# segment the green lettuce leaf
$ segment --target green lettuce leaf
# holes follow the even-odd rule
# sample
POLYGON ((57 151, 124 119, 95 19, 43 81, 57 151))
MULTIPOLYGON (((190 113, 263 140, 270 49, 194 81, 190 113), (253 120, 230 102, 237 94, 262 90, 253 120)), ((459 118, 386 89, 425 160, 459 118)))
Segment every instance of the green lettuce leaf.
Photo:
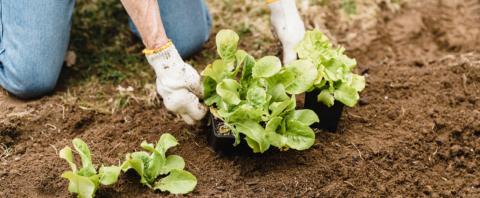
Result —
POLYGON ((245 139, 250 148, 252 148, 254 153, 258 153, 261 152, 260 144, 254 140, 248 137, 245 137, 245 139))
POLYGON ((302 110, 296 110, 294 114, 294 118, 293 119, 298 121, 308 126, 316 122, 320 122, 319 118, 318 117, 314 111, 308 109, 304 109, 302 110))
POLYGON ((247 55, 247 53, 243 50, 239 50, 237 51, 236 51, 235 55, 237 62, 236 67, 234 71, 229 71, 228 69, 225 73, 227 79, 234 79, 235 77, 238 73, 244 60, 247 55))
POLYGON ((359 98, 359 94, 358 94, 356 89, 347 85, 345 84, 347 83, 343 83, 339 88, 335 90, 334 95, 335 99, 338 100, 346 105, 350 107, 353 107, 357 102, 359 98))
POLYGON ((303 40, 298 43, 293 49, 298 55, 300 59, 309 61, 315 65, 320 65, 324 60, 331 59, 335 55, 332 49, 331 51, 332 46, 327 37, 322 34, 317 28, 312 31, 306 31, 305 35, 303 40))
MULTIPOLYGON (((287 108, 285 111, 288 111, 295 110, 296 104, 296 96, 297 95, 293 94, 291 95, 291 99, 290 99, 292 102, 287 108)), ((282 117, 284 117, 283 115, 282 117)))
POLYGON ((346 70, 349 71, 351 71, 357 64, 355 59, 351 59, 347 56, 343 54, 345 51, 345 47, 344 49, 341 45, 337 50, 335 50, 337 56, 336 59, 338 59, 346 66, 346 70))
POLYGON ((286 95, 285 89, 283 84, 277 84, 277 85, 272 88, 272 89, 268 91, 268 94, 272 96, 271 101, 272 102, 281 102, 290 99, 287 94, 286 95))
POLYGON ((193 190, 197 184, 197 180, 195 176, 190 173, 186 171, 175 169, 173 169, 170 174, 170 175, 166 177, 155 183, 153 190, 158 189, 162 191, 168 191, 173 194, 185 194, 193 190))
POLYGON ((294 80, 289 83, 285 86, 286 92, 290 93, 291 94, 298 94, 302 93, 306 91, 311 87, 312 87, 318 76, 318 71, 316 67, 311 63, 307 61, 303 60, 292 61, 289 65, 285 66, 285 70, 291 72, 294 76, 294 80))
POLYGON ((238 74, 239 70, 242 66, 243 63, 245 59, 248 55, 244 50, 237 50, 235 54, 237 63, 236 64, 236 68, 233 76, 232 76, 233 78, 238 74))
POLYGON ((70 171, 67 171, 60 176, 67 179, 69 179, 72 185, 69 185, 69 191, 73 193, 77 193, 79 198, 89 198, 93 197, 96 190, 96 186, 95 183, 88 178, 86 177, 80 176, 70 171))
POLYGON ((266 94, 264 89, 258 88, 253 88, 255 89, 250 89, 247 93, 247 100, 250 105, 255 109, 261 109, 264 105, 266 101, 266 94))
POLYGON ((237 67, 236 69, 238 70, 242 64, 245 59, 248 55, 244 50, 237 50, 235 54, 237 62, 237 67))
POLYGON ((166 174, 170 173, 173 169, 183 170, 185 166, 185 162, 184 162, 183 158, 177 155, 171 155, 167 157, 165 167, 164 165, 161 174, 166 174))
POLYGON ((255 67, 256 62, 252 56, 247 55, 246 59, 245 57, 245 62, 242 70, 242 74, 240 80, 240 89, 239 94, 241 99, 244 100, 246 96, 246 94, 249 88, 252 83, 251 83, 253 80, 252 72, 254 66, 255 67))
POLYGON ((271 102, 273 97, 269 94, 267 94, 266 97, 266 101, 263 107, 263 111, 266 113, 264 114, 268 116, 270 115, 269 110, 270 100, 271 102))
POLYGON ((363 76, 359 76, 355 74, 353 74, 353 76, 350 86, 354 88, 357 92, 361 92, 365 87, 365 77, 363 76))
MULTIPOLYGON (((156 178, 159 174, 160 175, 163 168, 166 162, 164 155, 165 155, 164 152, 162 156, 162 154, 154 148, 153 144, 149 144, 145 141, 141 142, 141 147, 152 152, 152 155, 147 157, 143 157, 141 158, 144 163, 144 166, 147 170, 143 172, 149 173, 145 175, 148 179, 152 178, 156 178)), ((162 137, 164 136, 163 134, 162 137)))
POLYGON ((252 73, 254 78, 265 77, 270 77, 276 74, 280 71, 281 67, 281 62, 279 58, 274 56, 266 56, 262 58, 258 60, 258 61, 253 69, 253 73, 252 73))
POLYGON ((282 105, 282 102, 272 102, 268 109, 273 112, 281 103, 282 105))
POLYGON ((318 102, 322 102, 323 103, 329 107, 333 106, 334 105, 334 101, 335 99, 333 95, 328 89, 323 89, 319 95, 318 94, 317 100, 318 102))
POLYGON ((62 158, 65 159, 69 163, 71 167, 73 172, 76 172, 77 170, 76 166, 73 162, 72 154, 71 149, 70 147, 65 147, 65 148, 61 150, 59 155, 61 159, 62 158))
POLYGON ((240 103, 240 98, 237 88, 238 90, 238 85, 239 85, 237 81, 230 79, 225 79, 220 83, 218 84, 216 88, 217 92, 222 98, 225 103, 230 104, 236 105, 240 103))
POLYGON ((265 136, 265 131, 263 127, 257 122, 250 120, 240 120, 233 123, 232 124, 236 127, 239 132, 244 134, 252 140, 258 143, 259 151, 262 153, 266 151, 269 147, 270 145, 266 139, 265 136))
POLYGON ((299 150, 303 150, 308 148, 312 146, 314 142, 315 136, 314 132, 308 125, 314 122, 319 122, 318 117, 313 111, 309 110, 299 110, 301 111, 294 112, 293 115, 288 115, 282 119, 282 117, 276 117, 271 119, 267 124, 265 130, 266 137, 270 144, 279 148, 282 150, 288 150, 289 148, 293 148, 299 150))
POLYGON ((238 131, 234 126, 227 123, 224 123, 226 127, 230 129, 232 133, 235 138, 235 141, 233 145, 236 146, 240 143, 240 135, 238 131))
POLYGON ((326 80, 324 77, 321 82, 317 84, 316 84, 313 86, 317 89, 324 90, 322 89, 327 89, 329 88, 325 86, 327 81, 326 80))
POLYGON ((262 115, 265 115, 265 112, 261 109, 255 109, 251 106, 247 105, 243 105, 236 109, 234 113, 230 114, 226 119, 226 120, 228 123, 237 122, 243 120, 249 120, 257 122, 260 122, 262 119, 262 115))
POLYGON ((267 90, 269 90, 269 91, 276 86, 280 84, 282 84, 284 87, 292 82, 295 78, 294 74, 292 72, 288 71, 280 71, 280 72, 270 77, 264 79, 267 84, 267 90))
POLYGON ((234 31, 230 30, 222 30, 217 33, 216 37, 217 51, 223 61, 228 65, 229 71, 233 70, 235 58, 235 53, 236 51, 239 38, 237 34, 234 31))
MULTIPOLYGON (((356 62, 355 59, 350 59, 346 56, 342 54, 339 54, 339 55, 331 59, 325 61, 321 64, 326 67, 325 68, 324 72, 326 73, 325 77, 327 80, 331 80, 336 81, 341 80, 344 82, 348 82, 351 80, 352 76, 351 70, 356 66, 356 62)), ((344 51, 339 52, 340 53, 344 51)))
POLYGON ((225 72, 228 67, 228 65, 222 60, 218 60, 214 61, 213 65, 207 65, 207 66, 203 72, 202 70, 201 76, 209 76, 217 82, 221 82, 225 77, 225 72))
POLYGON ((325 61, 322 63, 325 68, 324 73, 325 71, 325 79, 329 81, 336 81, 342 78, 343 76, 343 70, 341 62, 335 59, 330 59, 326 61, 325 61))
POLYGON ((120 167, 114 166, 108 167, 104 167, 104 165, 102 165, 99 171, 100 180, 98 181, 104 185, 109 185, 115 183, 117 180, 119 175, 122 168, 120 167))
POLYGON ((323 65, 319 65, 318 67, 317 65, 317 69, 318 75, 316 81, 314 83, 315 87, 318 84, 320 84, 324 78, 325 74, 324 69, 325 71, 325 67, 323 65))
POLYGON ((214 103, 219 104, 222 100, 221 96, 217 94, 216 87, 218 83, 212 78, 213 77, 208 76, 204 79, 203 88, 204 86, 204 102, 209 106, 213 105, 214 103))
POLYGON ((287 145, 291 148, 299 150, 303 150, 307 149, 312 146, 315 140, 315 134, 311 128, 307 125, 300 122, 296 120, 293 120, 288 122, 287 121, 286 132, 284 135, 285 136, 287 140, 286 145, 287 145))
POLYGON ((268 122, 266 126, 265 131, 266 138, 270 144, 278 148, 284 148, 287 142, 287 138, 283 135, 283 131, 279 129, 283 119, 280 117, 274 117, 268 122))
POLYGON ((131 154, 132 155, 128 154, 126 156, 126 160, 122 166, 121 166, 123 171, 125 172, 131 168, 132 168, 138 173, 141 178, 140 183, 142 183, 142 185, 145 185, 151 188, 151 186, 148 182, 152 179, 150 173, 146 167, 148 167, 150 163, 149 162, 150 157, 148 153, 141 151, 143 152, 135 152, 131 154))
POLYGON ((73 144, 75 148, 78 152, 81 157, 82 161, 82 169, 76 173, 82 176, 88 177, 92 176, 96 174, 96 171, 92 164, 90 151, 87 144, 82 140, 77 138, 76 137, 73 141, 73 144))
POLYGON ((165 159, 166 155, 165 154, 168 149, 177 145, 179 145, 179 144, 175 137, 168 133, 164 133, 160 138, 155 148, 165 159))
POLYGON ((274 109, 271 114, 270 117, 271 118, 273 118, 277 116, 290 106, 292 105, 293 101, 291 100, 286 100, 282 102, 278 104, 279 103, 272 103, 272 105, 274 105, 272 109, 274 109))

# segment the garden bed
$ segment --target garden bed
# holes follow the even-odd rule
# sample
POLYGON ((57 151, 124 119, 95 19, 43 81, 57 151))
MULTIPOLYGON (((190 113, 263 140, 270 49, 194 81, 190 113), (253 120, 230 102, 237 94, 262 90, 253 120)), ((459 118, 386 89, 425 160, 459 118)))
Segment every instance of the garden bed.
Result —
MULTIPOLYGON (((213 152, 210 139, 211 128, 206 117, 201 125, 190 126, 162 107, 156 108, 147 104, 134 102, 114 114, 79 108, 79 102, 66 103, 57 95, 51 95, 38 100, 23 102, 0 95, 0 141, 10 150, 4 153, 0 166, 0 197, 76 197, 68 192, 68 180, 60 177, 61 173, 70 170, 68 163, 56 154, 66 146, 72 147, 71 142, 75 137, 83 140, 91 147, 93 164, 117 165, 124 161, 125 154, 143 150, 139 145, 145 140, 155 143, 163 133, 171 133, 181 143, 166 153, 180 155, 185 161, 185 169, 196 176, 198 182, 196 188, 186 196, 283 197, 387 197, 401 195, 405 197, 438 196, 478 196, 480 192, 480 171, 477 158, 480 154, 480 80, 478 32, 472 26, 478 24, 456 12, 466 7, 449 8, 426 5, 419 7, 415 5, 395 14, 388 8, 382 8, 377 27, 359 37, 372 38, 360 46, 338 39, 346 46, 348 55, 357 59, 359 66, 353 72, 366 76, 367 87, 360 94, 360 103, 351 108, 345 107, 336 134, 316 131, 315 143, 310 149, 281 151, 273 147, 262 154, 254 154, 250 151, 240 151, 228 154, 221 151, 213 152), (450 20, 437 21, 439 16, 444 16, 450 20)), ((116 184, 100 187, 96 197, 146 197, 175 196, 146 189, 139 183, 140 177, 135 171, 131 170, 126 173, 122 172, 116 184)), ((303 108, 304 95, 297 95, 297 109, 303 108)), ((78 154, 74 153, 74 163, 80 164, 78 154)), ((214 46, 212 36, 207 46, 214 46)), ((213 48, 207 48, 203 51, 214 52, 213 48)), ((104 85, 107 93, 110 85, 104 85)))

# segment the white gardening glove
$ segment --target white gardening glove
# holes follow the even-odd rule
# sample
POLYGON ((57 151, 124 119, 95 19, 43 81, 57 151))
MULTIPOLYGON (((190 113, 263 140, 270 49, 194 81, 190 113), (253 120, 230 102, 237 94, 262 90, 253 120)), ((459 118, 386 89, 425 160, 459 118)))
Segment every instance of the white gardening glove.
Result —
POLYGON ((300 17, 294 0, 270 0, 266 2, 271 11, 271 25, 272 33, 281 44, 283 48, 283 64, 286 65, 295 60, 297 60, 297 54, 293 50, 294 46, 300 42, 303 38, 305 33, 305 29, 304 24, 300 17))
POLYGON ((153 67, 157 76, 157 91, 162 97, 165 105, 167 109, 179 115, 189 124, 194 124, 195 120, 199 120, 203 118, 207 111, 207 106, 199 102, 199 98, 203 100, 203 88, 200 76, 197 71, 188 64, 184 62, 173 44, 163 50, 151 55, 146 55, 147 60, 153 67))

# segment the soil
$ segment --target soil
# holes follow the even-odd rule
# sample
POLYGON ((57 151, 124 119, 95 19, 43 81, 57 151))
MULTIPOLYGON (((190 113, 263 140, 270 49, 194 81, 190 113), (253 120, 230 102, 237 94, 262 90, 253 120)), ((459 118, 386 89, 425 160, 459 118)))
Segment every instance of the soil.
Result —
POLYGON ((215 122, 214 120, 215 125, 215 129, 217 134, 220 135, 229 136, 233 136, 233 135, 226 125, 224 123, 222 120, 215 118, 215 122))
MULTIPOLYGON (((81 108, 77 105, 65 105, 57 95, 51 95, 35 101, 20 101, 7 96, 0 97, 0 142, 13 149, 9 156, 2 155, 0 167, 0 197, 76 197, 68 192, 68 180, 59 176, 70 169, 68 163, 57 155, 58 151, 66 146, 72 147, 72 138, 80 138, 89 144, 95 164, 118 165, 127 153, 143 150, 139 145, 144 140, 155 144, 163 133, 169 133, 176 137, 180 144, 166 153, 180 155, 185 159, 186 169, 197 177, 198 183, 194 191, 184 196, 199 197, 402 197, 480 197, 480 171, 478 167, 480 151, 480 82, 478 25, 475 1, 441 1, 449 4, 415 4, 394 13, 386 5, 382 5, 376 26, 368 31, 356 29, 360 38, 370 38, 355 42, 343 39, 344 35, 335 32, 335 19, 328 20, 327 26, 347 50, 348 55, 357 59, 359 65, 353 72, 367 76, 367 86, 361 94, 360 102, 353 109, 345 106, 337 134, 318 132, 315 143, 310 149, 302 151, 290 150, 282 152, 273 147, 263 154, 213 152, 207 148, 211 146, 209 141, 210 127, 205 124, 190 126, 162 106, 157 108, 141 103, 134 103, 113 115, 81 108)), ((100 187, 96 197, 145 197, 176 196, 142 187, 135 171, 120 174, 117 184, 100 187)), ((214 52, 214 32, 204 51, 214 52)), ((297 97, 299 109, 303 106, 303 97, 297 97)), ((80 157, 74 153, 74 161, 79 165, 80 157)))

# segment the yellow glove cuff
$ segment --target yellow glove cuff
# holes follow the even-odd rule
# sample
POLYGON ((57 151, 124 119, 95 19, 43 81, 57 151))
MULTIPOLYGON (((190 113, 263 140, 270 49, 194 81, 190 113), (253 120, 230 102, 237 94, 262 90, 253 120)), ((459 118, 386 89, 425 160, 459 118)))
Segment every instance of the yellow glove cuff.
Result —
POLYGON ((172 45, 172 42, 170 38, 167 43, 161 47, 158 48, 153 50, 144 49, 142 52, 146 55, 152 55, 157 53, 161 51, 166 49, 172 45))
POLYGON ((276 1, 279 1, 277 0, 267 0, 267 4, 272 3, 276 1))

